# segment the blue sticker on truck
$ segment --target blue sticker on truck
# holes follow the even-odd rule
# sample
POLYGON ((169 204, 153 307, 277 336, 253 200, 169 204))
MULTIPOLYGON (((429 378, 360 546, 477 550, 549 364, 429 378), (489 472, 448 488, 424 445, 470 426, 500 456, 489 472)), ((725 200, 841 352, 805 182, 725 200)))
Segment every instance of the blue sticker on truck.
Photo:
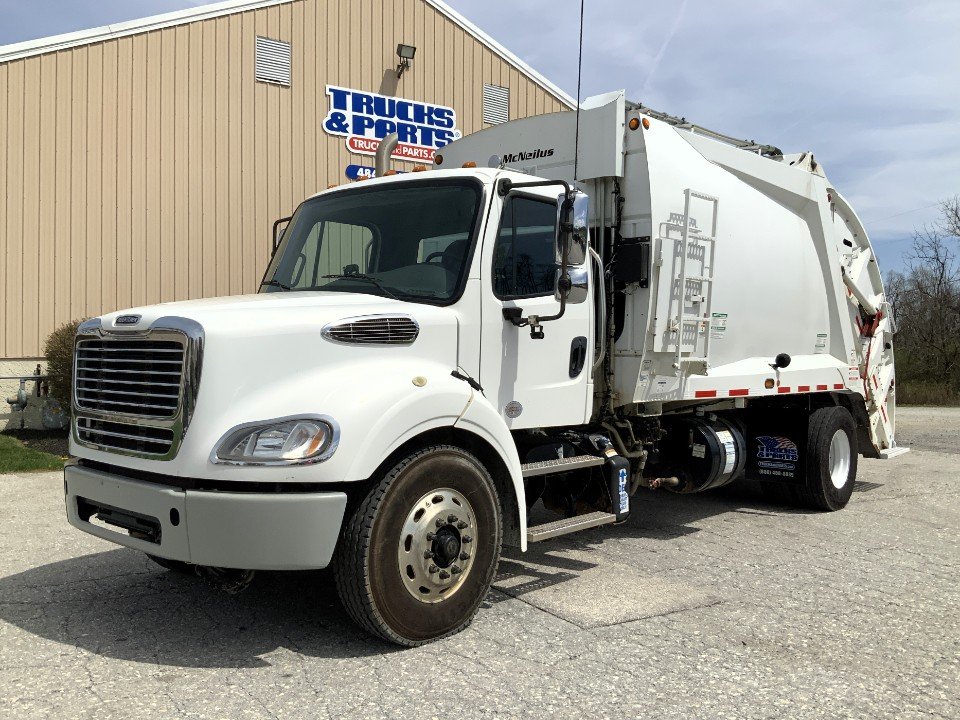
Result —
POLYGON ((620 469, 618 474, 619 504, 620 505, 619 512, 621 514, 629 512, 629 496, 627 492, 627 484, 628 474, 626 469, 620 469))
POLYGON ((797 444, 787 437, 762 435, 756 437, 757 443, 757 465, 761 474, 770 475, 793 475, 799 458, 797 444))

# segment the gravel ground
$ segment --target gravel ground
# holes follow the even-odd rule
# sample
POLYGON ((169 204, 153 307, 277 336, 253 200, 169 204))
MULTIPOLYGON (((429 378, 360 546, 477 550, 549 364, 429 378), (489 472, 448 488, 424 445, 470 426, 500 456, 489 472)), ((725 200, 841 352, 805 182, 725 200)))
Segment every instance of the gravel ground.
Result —
POLYGON ((772 507, 746 492, 680 497, 657 492, 637 495, 629 524, 559 539, 525 555, 508 553, 495 586, 473 626, 459 636, 414 650, 400 650, 372 640, 351 626, 338 604, 329 573, 261 574, 245 594, 224 596, 196 579, 163 571, 133 551, 118 548, 68 527, 63 516, 62 483, 58 473, 0 477, 0 718, 148 717, 245 718, 351 717, 374 718, 594 717, 601 718, 959 717, 960 713, 959 457, 960 410, 908 409, 899 411, 900 439, 914 451, 893 461, 861 461, 858 491, 846 510, 830 515, 772 507))

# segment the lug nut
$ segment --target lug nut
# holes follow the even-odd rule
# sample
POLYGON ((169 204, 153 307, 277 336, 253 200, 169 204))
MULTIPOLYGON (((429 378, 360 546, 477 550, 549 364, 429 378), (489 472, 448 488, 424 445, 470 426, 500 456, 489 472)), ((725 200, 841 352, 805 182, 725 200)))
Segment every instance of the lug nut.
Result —
POLYGON ((471 543, 472 541, 472 537, 468 535, 463 535, 461 538, 462 543, 471 543))
POLYGON ((443 519, 438 517, 435 523, 437 528, 438 527, 439 528, 446 524, 444 520, 443 519))
POLYGON ((468 525, 465 521, 461 521, 457 523, 457 528, 463 530, 461 529, 465 529, 468 525))
POLYGON ((428 532, 426 535, 426 540, 428 541, 432 541, 435 539, 436 535, 432 532, 428 532))
POLYGON ((462 572, 461 568, 455 565, 451 565, 450 572, 455 575, 460 573, 462 572))
POLYGON ((440 580, 445 580, 450 578, 450 573, 444 570, 445 571, 440 571, 439 576, 440 580))
POLYGON ((459 559, 463 561, 467 560, 470 558, 470 554, 466 552, 461 552, 459 556, 459 559))
POLYGON ((434 557, 434 553, 428 550, 424 551, 423 555, 424 559, 430 559, 434 557))
POLYGON ((448 515, 447 521, 449 524, 453 524, 458 522, 458 517, 454 514, 450 513, 452 514, 448 515))
POLYGON ((437 572, 439 568, 435 565, 431 564, 428 568, 428 573, 433 574, 437 572))

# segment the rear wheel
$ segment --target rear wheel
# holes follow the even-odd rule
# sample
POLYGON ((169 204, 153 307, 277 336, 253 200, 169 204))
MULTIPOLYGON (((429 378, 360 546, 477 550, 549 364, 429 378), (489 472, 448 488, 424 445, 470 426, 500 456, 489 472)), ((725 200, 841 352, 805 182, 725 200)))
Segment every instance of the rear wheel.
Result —
POLYGON ((335 581, 345 609, 362 628, 389 641, 412 647, 456 633, 468 626, 489 589, 499 560, 501 541, 501 514, 495 486, 488 472, 473 455, 455 446, 437 445, 418 450, 401 459, 386 472, 347 519, 334 562, 335 581))
POLYGON ((850 413, 844 407, 827 407, 818 409, 811 414, 808 429, 807 471, 806 486, 802 489, 801 498, 806 506, 822 510, 835 511, 844 507, 852 495, 857 469, 857 445, 856 424, 850 413))
POLYGON ((818 510, 835 511, 843 508, 848 502, 852 494, 856 476, 858 451, 855 420, 844 407, 835 406, 820 408, 811 413, 808 420, 806 466, 806 473, 803 484, 763 483, 764 493, 773 500, 818 510))

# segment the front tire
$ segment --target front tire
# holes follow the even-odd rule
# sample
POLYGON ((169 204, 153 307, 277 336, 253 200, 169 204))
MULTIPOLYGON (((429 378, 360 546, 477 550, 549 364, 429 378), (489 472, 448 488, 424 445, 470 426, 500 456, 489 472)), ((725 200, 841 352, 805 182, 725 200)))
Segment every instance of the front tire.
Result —
POLYGON ((490 474, 473 454, 451 445, 434 445, 411 452, 387 470, 346 520, 334 561, 334 577, 343 606, 355 622, 371 633, 401 646, 416 646, 459 632, 469 625, 489 589, 498 565, 502 535, 502 520, 496 488, 490 474))
POLYGON ((183 574, 194 574, 194 570, 195 566, 189 563, 181 561, 173 560, 153 555, 147 553, 146 556, 157 565, 167 570, 183 574))

